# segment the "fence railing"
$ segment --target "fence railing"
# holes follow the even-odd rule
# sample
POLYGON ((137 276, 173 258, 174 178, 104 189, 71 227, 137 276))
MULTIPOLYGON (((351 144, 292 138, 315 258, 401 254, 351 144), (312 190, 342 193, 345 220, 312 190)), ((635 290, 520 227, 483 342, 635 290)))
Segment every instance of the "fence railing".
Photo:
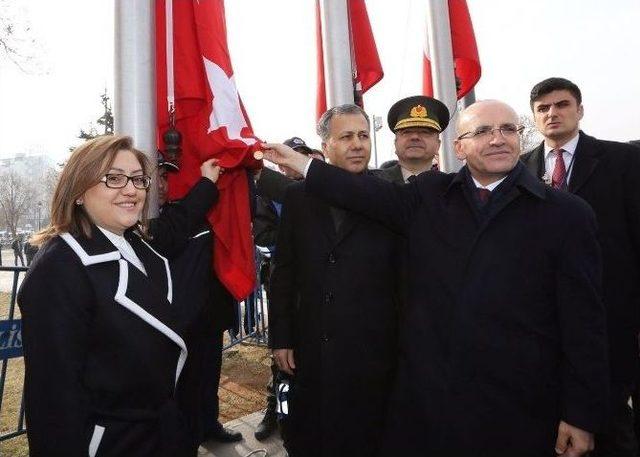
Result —
MULTIPOLYGON (((22 325, 16 301, 19 284, 28 267, 8 267, 0 266, 0 442, 26 433, 25 423, 23 385, 24 370, 21 333, 22 325), (15 403, 19 397, 19 406, 15 403)), ((266 300, 266 294, 260 280, 259 269, 264 259, 268 257, 268 253, 256 251, 257 287, 246 300, 237 303, 238 323, 237 328, 228 329, 229 338, 223 349, 228 349, 241 342, 248 341, 265 346, 268 340, 268 322, 266 300)))
POLYGON ((21 336, 22 324, 16 303, 16 299, 19 283, 27 269, 26 267, 20 267, 0 266, 0 442, 25 433, 24 402, 23 388, 24 370, 22 355, 22 340, 21 336))
POLYGON ((268 316, 266 292, 264 286, 261 282, 261 266, 266 260, 270 259, 270 252, 266 249, 258 247, 255 256, 257 271, 256 277, 257 277, 255 290, 243 301, 236 303, 236 309, 238 326, 228 330, 228 342, 224 345, 223 351, 237 344, 248 340, 261 345, 266 345, 268 341, 268 316))

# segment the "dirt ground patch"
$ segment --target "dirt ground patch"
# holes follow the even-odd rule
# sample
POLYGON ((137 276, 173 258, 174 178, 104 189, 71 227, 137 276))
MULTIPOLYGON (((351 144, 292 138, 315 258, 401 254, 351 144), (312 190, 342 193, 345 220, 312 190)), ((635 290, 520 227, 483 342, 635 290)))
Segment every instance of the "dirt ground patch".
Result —
MULTIPOLYGON (((265 388, 270 375, 270 360, 268 350, 263 346, 249 342, 238 344, 224 351, 219 393, 220 403, 220 421, 224 423, 265 408, 266 404, 266 392, 265 388)), ((18 421, 22 396, 22 388, 24 372, 23 358, 8 359, 6 381, 0 411, 0 435, 16 430, 18 421)), ((21 436, 0 442, 0 457, 29 457, 26 435, 21 436)), ((0 320, 8 302, 8 294, 0 293, 0 320)), ((0 362, 1 370, 4 362, 0 362)))
POLYGON ((270 376, 270 357, 267 348, 249 343, 242 343, 226 350, 223 354, 223 361, 219 392, 220 406, 219 421, 224 423, 265 408, 266 404, 266 386, 270 376))

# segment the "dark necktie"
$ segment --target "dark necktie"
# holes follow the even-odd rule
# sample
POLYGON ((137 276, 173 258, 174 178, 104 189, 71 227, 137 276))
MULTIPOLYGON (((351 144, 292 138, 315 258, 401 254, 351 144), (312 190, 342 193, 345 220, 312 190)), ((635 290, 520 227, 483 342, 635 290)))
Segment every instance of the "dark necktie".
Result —
POLYGON ((566 178, 566 169, 563 157, 563 152, 565 152, 562 148, 557 150, 553 150, 556 156, 556 160, 552 176, 552 187, 556 189, 560 189, 564 186, 566 178))
POLYGON ((408 183, 411 183, 416 181, 416 176, 414 175, 412 175, 408 177, 407 180, 408 183))
POLYGON ((477 188, 477 193, 480 201, 483 205, 487 203, 492 192, 488 189, 482 188, 477 188))

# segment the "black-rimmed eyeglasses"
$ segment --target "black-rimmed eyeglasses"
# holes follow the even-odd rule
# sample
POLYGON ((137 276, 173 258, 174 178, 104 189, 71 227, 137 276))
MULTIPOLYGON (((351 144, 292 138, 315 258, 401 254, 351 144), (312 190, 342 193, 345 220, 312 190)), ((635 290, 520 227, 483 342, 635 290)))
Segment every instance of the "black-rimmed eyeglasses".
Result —
POLYGON ((503 137, 512 137, 515 135, 520 134, 524 130, 524 126, 520 126, 513 124, 506 124, 496 128, 489 126, 482 126, 473 131, 467 132, 461 135, 457 138, 458 140, 465 139, 479 139, 486 138, 493 135, 494 131, 499 131, 503 137))
POLYGON ((104 183, 108 188, 112 188, 117 189, 126 187, 129 181, 131 181, 134 187, 138 189, 146 189, 150 186, 151 180, 150 176, 144 175, 129 176, 122 174, 106 174, 100 181, 104 183))

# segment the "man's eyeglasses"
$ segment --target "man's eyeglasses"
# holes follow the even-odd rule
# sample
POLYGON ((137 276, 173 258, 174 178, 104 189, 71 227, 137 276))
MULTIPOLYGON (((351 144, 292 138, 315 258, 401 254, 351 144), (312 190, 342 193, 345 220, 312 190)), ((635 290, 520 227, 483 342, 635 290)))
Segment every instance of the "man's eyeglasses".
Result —
POLYGON ((145 175, 129 176, 122 174, 106 174, 100 181, 104 183, 108 188, 112 188, 117 189, 126 187, 129 181, 130 180, 135 188, 140 189, 147 189, 150 185, 151 181, 150 177, 145 175))
POLYGON ((499 131, 503 137, 512 137, 520 133, 524 130, 524 126, 520 126, 513 124, 507 124, 501 126, 497 128, 493 128, 489 126, 482 126, 478 128, 474 131, 466 132, 458 137, 457 140, 466 139, 478 139, 487 138, 493 135, 494 131, 499 131))

